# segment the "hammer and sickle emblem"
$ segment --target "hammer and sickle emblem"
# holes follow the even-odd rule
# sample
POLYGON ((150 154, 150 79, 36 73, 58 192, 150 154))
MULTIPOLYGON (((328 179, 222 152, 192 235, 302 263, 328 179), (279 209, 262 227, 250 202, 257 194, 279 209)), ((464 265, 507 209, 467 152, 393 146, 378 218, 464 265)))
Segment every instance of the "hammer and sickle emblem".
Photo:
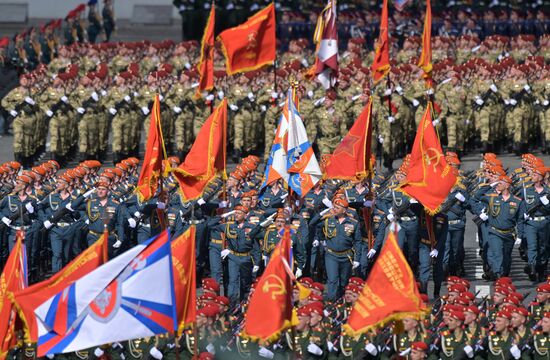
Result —
POLYGON ((254 50, 257 46, 257 33, 255 32, 253 32, 248 35, 248 41, 247 50, 254 50))
POLYGON ((271 292, 271 296, 272 300, 275 300, 277 296, 283 295, 287 293, 286 292, 285 286, 283 280, 279 277, 273 274, 272 274, 267 277, 265 282, 263 286, 262 287, 262 291, 265 293, 271 292), (273 281, 269 280, 273 279, 273 281))
POLYGON ((443 155, 441 152, 434 148, 429 148, 426 150, 425 159, 426 165, 429 166, 431 165, 433 167, 433 171, 436 172, 436 168, 440 161, 443 155))

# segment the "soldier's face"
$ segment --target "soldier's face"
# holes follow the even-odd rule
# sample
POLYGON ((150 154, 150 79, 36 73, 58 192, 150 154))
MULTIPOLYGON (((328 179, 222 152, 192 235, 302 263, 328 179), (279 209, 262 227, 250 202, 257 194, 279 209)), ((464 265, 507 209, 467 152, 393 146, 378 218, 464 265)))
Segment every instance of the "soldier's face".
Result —
POLYGON ((250 208, 251 202, 251 198, 249 197, 245 197, 241 199, 241 204, 249 208, 250 208))
POLYGON ((465 318, 464 324, 466 325, 470 325, 468 324, 475 322, 476 318, 477 318, 475 314, 469 311, 464 312, 465 318))
POLYGON ((453 330, 459 327, 461 323, 460 322, 460 321, 452 317, 449 317, 446 322, 447 326, 448 326, 449 330, 453 330))
POLYGON ((309 324, 310 318, 309 316, 298 316, 299 323, 298 324, 296 327, 297 330, 300 331, 304 330, 307 326, 309 324))
POLYGON ((108 189, 104 187, 99 187, 96 192, 98 197, 98 198, 102 199, 106 198, 108 193, 108 189))
POLYGON ((525 317, 519 314, 513 312, 511 322, 512 327, 517 328, 525 324, 526 319, 525 318, 525 317))
POLYGON ((413 329, 418 325, 418 321, 412 318, 406 318, 404 319, 403 320, 404 331, 409 331, 413 329))
POLYGON ((250 208, 251 207, 253 208, 257 206, 258 202, 258 196, 252 196, 250 204, 250 208))
POLYGON ((237 210, 235 213, 235 217, 236 221, 243 221, 246 215, 243 211, 237 210))
POLYGON ((497 317, 495 320, 495 330, 498 332, 500 332, 506 329, 507 329, 510 324, 510 322, 508 319, 501 317, 497 317))
POLYGON ((493 300, 494 304, 502 304, 505 298, 504 294, 496 293, 493 296, 493 300))
POLYGON ((410 359, 413 360, 419 360, 424 359, 426 358, 426 354, 422 351, 414 349, 411 351, 411 355, 410 359))
POLYGON ((545 303, 547 300, 550 294, 542 292, 537 292, 536 298, 539 303, 545 303))
POLYGON ((310 322, 310 326, 313 327, 320 323, 322 319, 322 316, 316 313, 312 313, 311 315, 310 322))

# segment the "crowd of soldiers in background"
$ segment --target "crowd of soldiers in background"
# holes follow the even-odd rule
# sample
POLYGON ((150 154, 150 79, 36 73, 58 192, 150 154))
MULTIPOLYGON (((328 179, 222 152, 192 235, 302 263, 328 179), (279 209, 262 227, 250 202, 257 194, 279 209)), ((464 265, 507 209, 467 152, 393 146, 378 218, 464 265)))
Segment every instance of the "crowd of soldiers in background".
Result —
MULTIPOLYGON (((289 80, 294 79, 300 82, 300 106, 311 142, 319 154, 331 153, 359 114, 370 94, 374 97, 374 149, 389 170, 393 161, 407 153, 426 104, 426 91, 421 70, 415 66, 420 50, 420 37, 396 27, 392 32, 392 71, 387 81, 372 87, 369 68, 373 55, 372 48, 361 31, 344 43, 345 49, 341 54, 338 91, 326 91, 317 83, 304 78, 314 61, 312 46, 307 37, 288 41, 288 49, 279 55, 276 67, 230 77, 225 75, 222 52, 216 48, 215 89, 198 99, 194 97, 198 74, 196 70, 200 49, 198 41, 160 42, 94 43, 93 21, 89 22, 86 41, 84 24, 80 19, 84 9, 79 12, 68 14, 64 40, 61 39, 61 23, 56 21, 17 35, 14 42, 4 41, 0 50, 4 64, 15 64, 21 73, 19 85, 2 98, 2 110, 8 126, 13 126, 15 159, 28 166, 45 154, 61 163, 74 158, 104 160, 109 150, 113 152, 114 164, 127 156, 138 156, 142 130, 148 119, 153 96, 157 92, 161 94, 163 128, 169 151, 182 158, 189 149, 197 132, 216 101, 226 96, 229 103, 229 141, 235 160, 246 154, 267 155, 289 80)), ((512 36, 469 33, 462 35, 438 31, 433 41, 436 122, 443 144, 450 150, 460 154, 480 148, 484 151, 521 153, 535 148, 550 152, 549 75, 548 59, 550 46, 548 31, 540 35, 524 34, 547 23, 542 21, 532 28, 521 25, 519 34, 508 32, 512 36)), ((94 13, 96 5, 90 4, 89 13, 94 13)), ((403 15, 395 10, 394 20, 403 15)), ((283 18, 293 13, 283 13, 283 18)))
MULTIPOLYGON (((517 291, 510 278, 511 253, 514 245, 525 251, 526 271, 534 282, 547 281, 550 168, 532 154, 523 155, 521 167, 506 173, 495 154, 485 153, 481 169, 471 172, 462 172, 457 154, 447 153, 446 158, 460 178, 435 216, 430 229, 421 206, 397 187, 407 174, 408 160, 392 175, 375 174, 371 192, 369 181, 323 181, 301 200, 291 199, 281 183, 277 182, 258 193, 262 179, 258 169, 260 158, 252 156, 245 157, 225 181, 218 179, 210 184, 199 200, 186 201, 178 191, 178 185, 170 170, 178 166, 179 158, 171 157, 163 163, 169 174, 164 180, 163 192, 142 203, 135 191, 140 161, 136 158, 124 159, 114 167, 106 168, 97 160, 85 160, 75 168, 62 171, 54 159, 25 171, 13 160, 0 166, 2 260, 14 245, 17 231, 24 230, 31 284, 55 273, 108 231, 109 256, 113 257, 137 243, 141 243, 162 232, 161 209, 174 239, 192 225, 196 226, 197 278, 202 285, 198 300, 197 331, 188 330, 176 339, 171 334, 110 344, 68 355, 85 359, 102 358, 175 358, 175 352, 187 359, 197 348, 203 359, 260 358, 286 358, 294 353, 302 359, 357 358, 410 358, 547 359, 550 324, 550 282, 537 285, 535 301, 527 305, 527 295, 517 291), (424 302, 432 304, 431 313, 421 316, 408 316, 360 336, 347 336, 342 329, 389 231, 397 232, 398 242, 412 268, 424 302), (240 336, 249 298, 287 224, 290 222, 295 274, 308 292, 295 288, 293 294, 297 323, 294 329, 267 343, 258 344, 240 336), (486 270, 485 278, 495 282, 491 294, 483 296, 472 292, 463 267, 466 211, 473 212, 480 237, 480 249, 486 270), (373 209, 371 240, 361 214, 363 207, 373 209), (428 297, 428 283, 433 278, 433 295, 428 297), (441 297, 440 288, 446 281, 446 289, 441 297)), ((22 342, 12 352, 13 357, 35 358, 35 344, 22 342)))

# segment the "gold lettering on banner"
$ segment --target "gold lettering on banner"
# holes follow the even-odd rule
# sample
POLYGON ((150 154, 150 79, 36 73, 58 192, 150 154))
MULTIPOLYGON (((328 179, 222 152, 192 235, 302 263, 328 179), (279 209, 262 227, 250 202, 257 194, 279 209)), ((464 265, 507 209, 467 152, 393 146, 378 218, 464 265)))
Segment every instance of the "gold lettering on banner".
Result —
POLYGON ((392 284, 395 289, 401 291, 405 290, 405 285, 403 282, 403 274, 400 268, 397 263, 397 259, 395 257, 392 253, 386 253, 377 260, 380 262, 385 274, 392 284))

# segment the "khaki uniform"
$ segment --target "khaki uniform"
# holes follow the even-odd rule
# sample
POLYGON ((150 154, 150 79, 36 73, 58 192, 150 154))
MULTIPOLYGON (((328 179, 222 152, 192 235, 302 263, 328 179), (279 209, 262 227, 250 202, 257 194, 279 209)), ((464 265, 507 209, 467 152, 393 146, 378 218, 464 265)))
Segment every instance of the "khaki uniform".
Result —
POLYGON ((341 138, 340 129, 342 123, 346 124, 342 114, 340 114, 334 105, 328 109, 324 104, 316 109, 315 114, 316 120, 318 124, 317 143, 321 154, 332 154, 333 152, 340 142, 341 138))
POLYGON ((193 129, 193 120, 195 116, 195 107, 192 100, 194 89, 187 87, 180 83, 176 83, 170 90, 167 96, 171 97, 175 106, 180 108, 181 112, 174 114, 174 120, 173 137, 175 150, 181 155, 190 149, 194 138, 193 129))
MULTIPOLYGON (((28 104, 20 105, 25 102, 25 98, 29 95, 32 99, 32 95, 29 90, 22 87, 17 87, 8 93, 2 100, 2 105, 8 112, 13 111, 18 107, 20 107, 18 113, 13 122, 13 146, 14 154, 18 157, 25 158, 33 156, 36 150, 35 135, 38 114, 36 112, 34 107, 28 104)), ((34 101, 38 102, 38 98, 34 101)))
POLYGON ((113 154, 116 162, 122 158, 123 154, 127 153, 132 145, 127 143, 129 138, 127 134, 131 134, 131 114, 128 106, 124 99, 128 94, 129 90, 125 88, 113 87, 106 100, 105 104, 112 118, 111 123, 111 134, 112 138, 111 142, 113 154), (120 104, 117 109, 115 108, 117 104, 120 104), (116 109, 116 114, 112 114, 116 109))
POLYGON ((458 84, 454 85, 450 82, 438 87, 438 95, 441 94, 441 100, 440 104, 445 107, 444 120, 445 118, 447 129, 447 146, 452 149, 463 150, 464 146, 465 123, 466 117, 465 105, 466 95, 466 90, 458 84))

